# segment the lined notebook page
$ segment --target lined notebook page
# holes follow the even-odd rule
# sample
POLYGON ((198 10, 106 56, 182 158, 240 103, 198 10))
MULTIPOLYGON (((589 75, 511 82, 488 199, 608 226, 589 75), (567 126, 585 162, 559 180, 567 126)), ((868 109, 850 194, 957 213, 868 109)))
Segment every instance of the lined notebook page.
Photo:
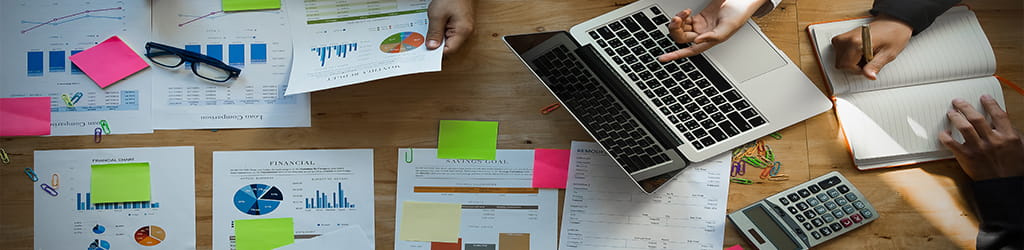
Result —
POLYGON ((998 80, 994 77, 984 77, 878 91, 855 93, 838 97, 836 101, 836 112, 856 159, 865 159, 939 151, 945 150, 937 138, 940 131, 952 129, 947 119, 946 112, 952 108, 951 101, 955 98, 961 98, 972 104, 978 111, 983 113, 979 99, 981 95, 988 94, 997 100, 1004 107, 1002 93, 998 80))
POLYGON ((868 23, 871 19, 861 19, 812 25, 811 30, 818 48, 818 56, 836 96, 846 93, 866 91, 935 82, 970 78, 993 75, 996 67, 993 51, 974 13, 964 6, 958 6, 951 9, 941 16, 926 30, 911 38, 907 46, 895 60, 884 67, 879 73, 878 80, 872 81, 862 75, 835 68, 835 57, 831 43, 833 37, 859 27, 862 24, 868 23))

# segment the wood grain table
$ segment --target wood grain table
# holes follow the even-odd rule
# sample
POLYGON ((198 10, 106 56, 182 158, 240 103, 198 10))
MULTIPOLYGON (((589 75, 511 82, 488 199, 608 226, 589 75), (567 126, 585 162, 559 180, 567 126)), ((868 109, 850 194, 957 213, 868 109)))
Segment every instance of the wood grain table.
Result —
MULTIPOLYGON (((539 109, 556 101, 502 43, 501 36, 510 34, 562 30, 631 2, 602 0, 480 0, 477 9, 475 34, 460 53, 444 58, 444 71, 398 77, 312 93, 312 128, 193 130, 163 130, 150 134, 105 136, 101 144, 92 143, 92 136, 0 138, 0 145, 12 156, 12 164, 0 166, 0 249, 31 249, 33 240, 33 187, 20 170, 32 166, 34 150, 171 146, 195 146, 197 245, 199 249, 211 249, 212 227, 212 151, 369 148, 375 149, 374 162, 377 249, 393 249, 395 212, 397 149, 407 147, 436 147, 438 119, 500 120, 498 147, 502 149, 568 148, 572 140, 592 140, 563 108, 549 115, 540 115, 539 109)), ((728 212, 829 171, 839 171, 852 181, 878 209, 881 219, 825 244, 822 248, 974 248, 978 222, 967 197, 970 182, 953 160, 871 171, 859 171, 854 168, 833 112, 829 111, 781 131, 783 140, 767 139, 784 165, 782 171, 792 177, 787 181, 730 186, 728 212)), ((825 84, 805 29, 808 23, 867 15, 871 0, 785 0, 774 12, 755 20, 769 37, 825 92, 825 84)), ((1018 0, 967 1, 977 14, 997 57, 997 74, 1013 82, 1024 83, 1024 4, 1018 0)), ((1016 126, 1024 128, 1024 97, 1004 86, 1006 105, 1016 126)), ((748 246, 730 223, 727 227, 724 246, 739 244, 748 246)))

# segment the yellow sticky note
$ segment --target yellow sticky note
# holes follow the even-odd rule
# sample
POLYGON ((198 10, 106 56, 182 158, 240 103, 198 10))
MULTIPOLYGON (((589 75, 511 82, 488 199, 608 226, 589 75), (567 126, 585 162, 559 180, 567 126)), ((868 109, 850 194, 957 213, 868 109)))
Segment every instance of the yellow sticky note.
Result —
POLYGON ((450 120, 441 120, 439 128, 437 158, 448 159, 463 159, 492 160, 496 160, 496 145, 498 129, 498 122, 494 121, 472 121, 450 120))
POLYGON ((455 203, 443 203, 427 202, 405 201, 403 204, 400 227, 400 240, 456 243, 459 239, 461 220, 461 204, 455 203))
POLYGON ((281 0, 222 0, 222 11, 237 11, 254 10, 277 9, 281 9, 281 0))
POLYGON ((293 218, 276 218, 272 219, 260 219, 234 220, 235 238, 235 250, 271 250, 276 248, 294 243, 294 225, 293 218))
POLYGON ((150 167, 149 163, 120 163, 116 164, 103 164, 91 166, 91 203, 133 202, 136 201, 149 201, 151 198, 151 190, 150 167))

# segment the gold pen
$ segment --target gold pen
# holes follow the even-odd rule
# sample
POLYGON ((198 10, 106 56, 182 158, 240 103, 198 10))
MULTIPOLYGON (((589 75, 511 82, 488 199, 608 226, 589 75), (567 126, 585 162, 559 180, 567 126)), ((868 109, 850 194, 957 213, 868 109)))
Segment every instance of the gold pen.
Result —
POLYGON ((869 24, 864 24, 861 26, 862 40, 862 49, 864 56, 865 62, 870 62, 873 58, 873 50, 871 42, 870 29, 869 24))

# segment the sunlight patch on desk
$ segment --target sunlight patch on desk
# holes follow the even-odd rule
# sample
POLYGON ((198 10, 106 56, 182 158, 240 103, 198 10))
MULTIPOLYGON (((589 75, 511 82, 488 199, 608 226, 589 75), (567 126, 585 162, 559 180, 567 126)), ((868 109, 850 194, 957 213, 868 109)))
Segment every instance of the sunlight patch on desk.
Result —
MULTIPOLYGON (((978 231, 978 221, 971 215, 964 216, 960 214, 967 214, 969 209, 967 203, 959 204, 956 201, 961 199, 959 189, 954 180, 946 176, 930 174, 921 168, 908 168, 879 174, 879 178, 893 191, 892 195, 909 194, 901 197, 917 213, 926 220, 931 226, 940 231, 942 235, 954 242, 961 243, 967 241, 972 242, 978 231)), ((886 220, 884 211, 880 216, 879 220, 886 220)))

